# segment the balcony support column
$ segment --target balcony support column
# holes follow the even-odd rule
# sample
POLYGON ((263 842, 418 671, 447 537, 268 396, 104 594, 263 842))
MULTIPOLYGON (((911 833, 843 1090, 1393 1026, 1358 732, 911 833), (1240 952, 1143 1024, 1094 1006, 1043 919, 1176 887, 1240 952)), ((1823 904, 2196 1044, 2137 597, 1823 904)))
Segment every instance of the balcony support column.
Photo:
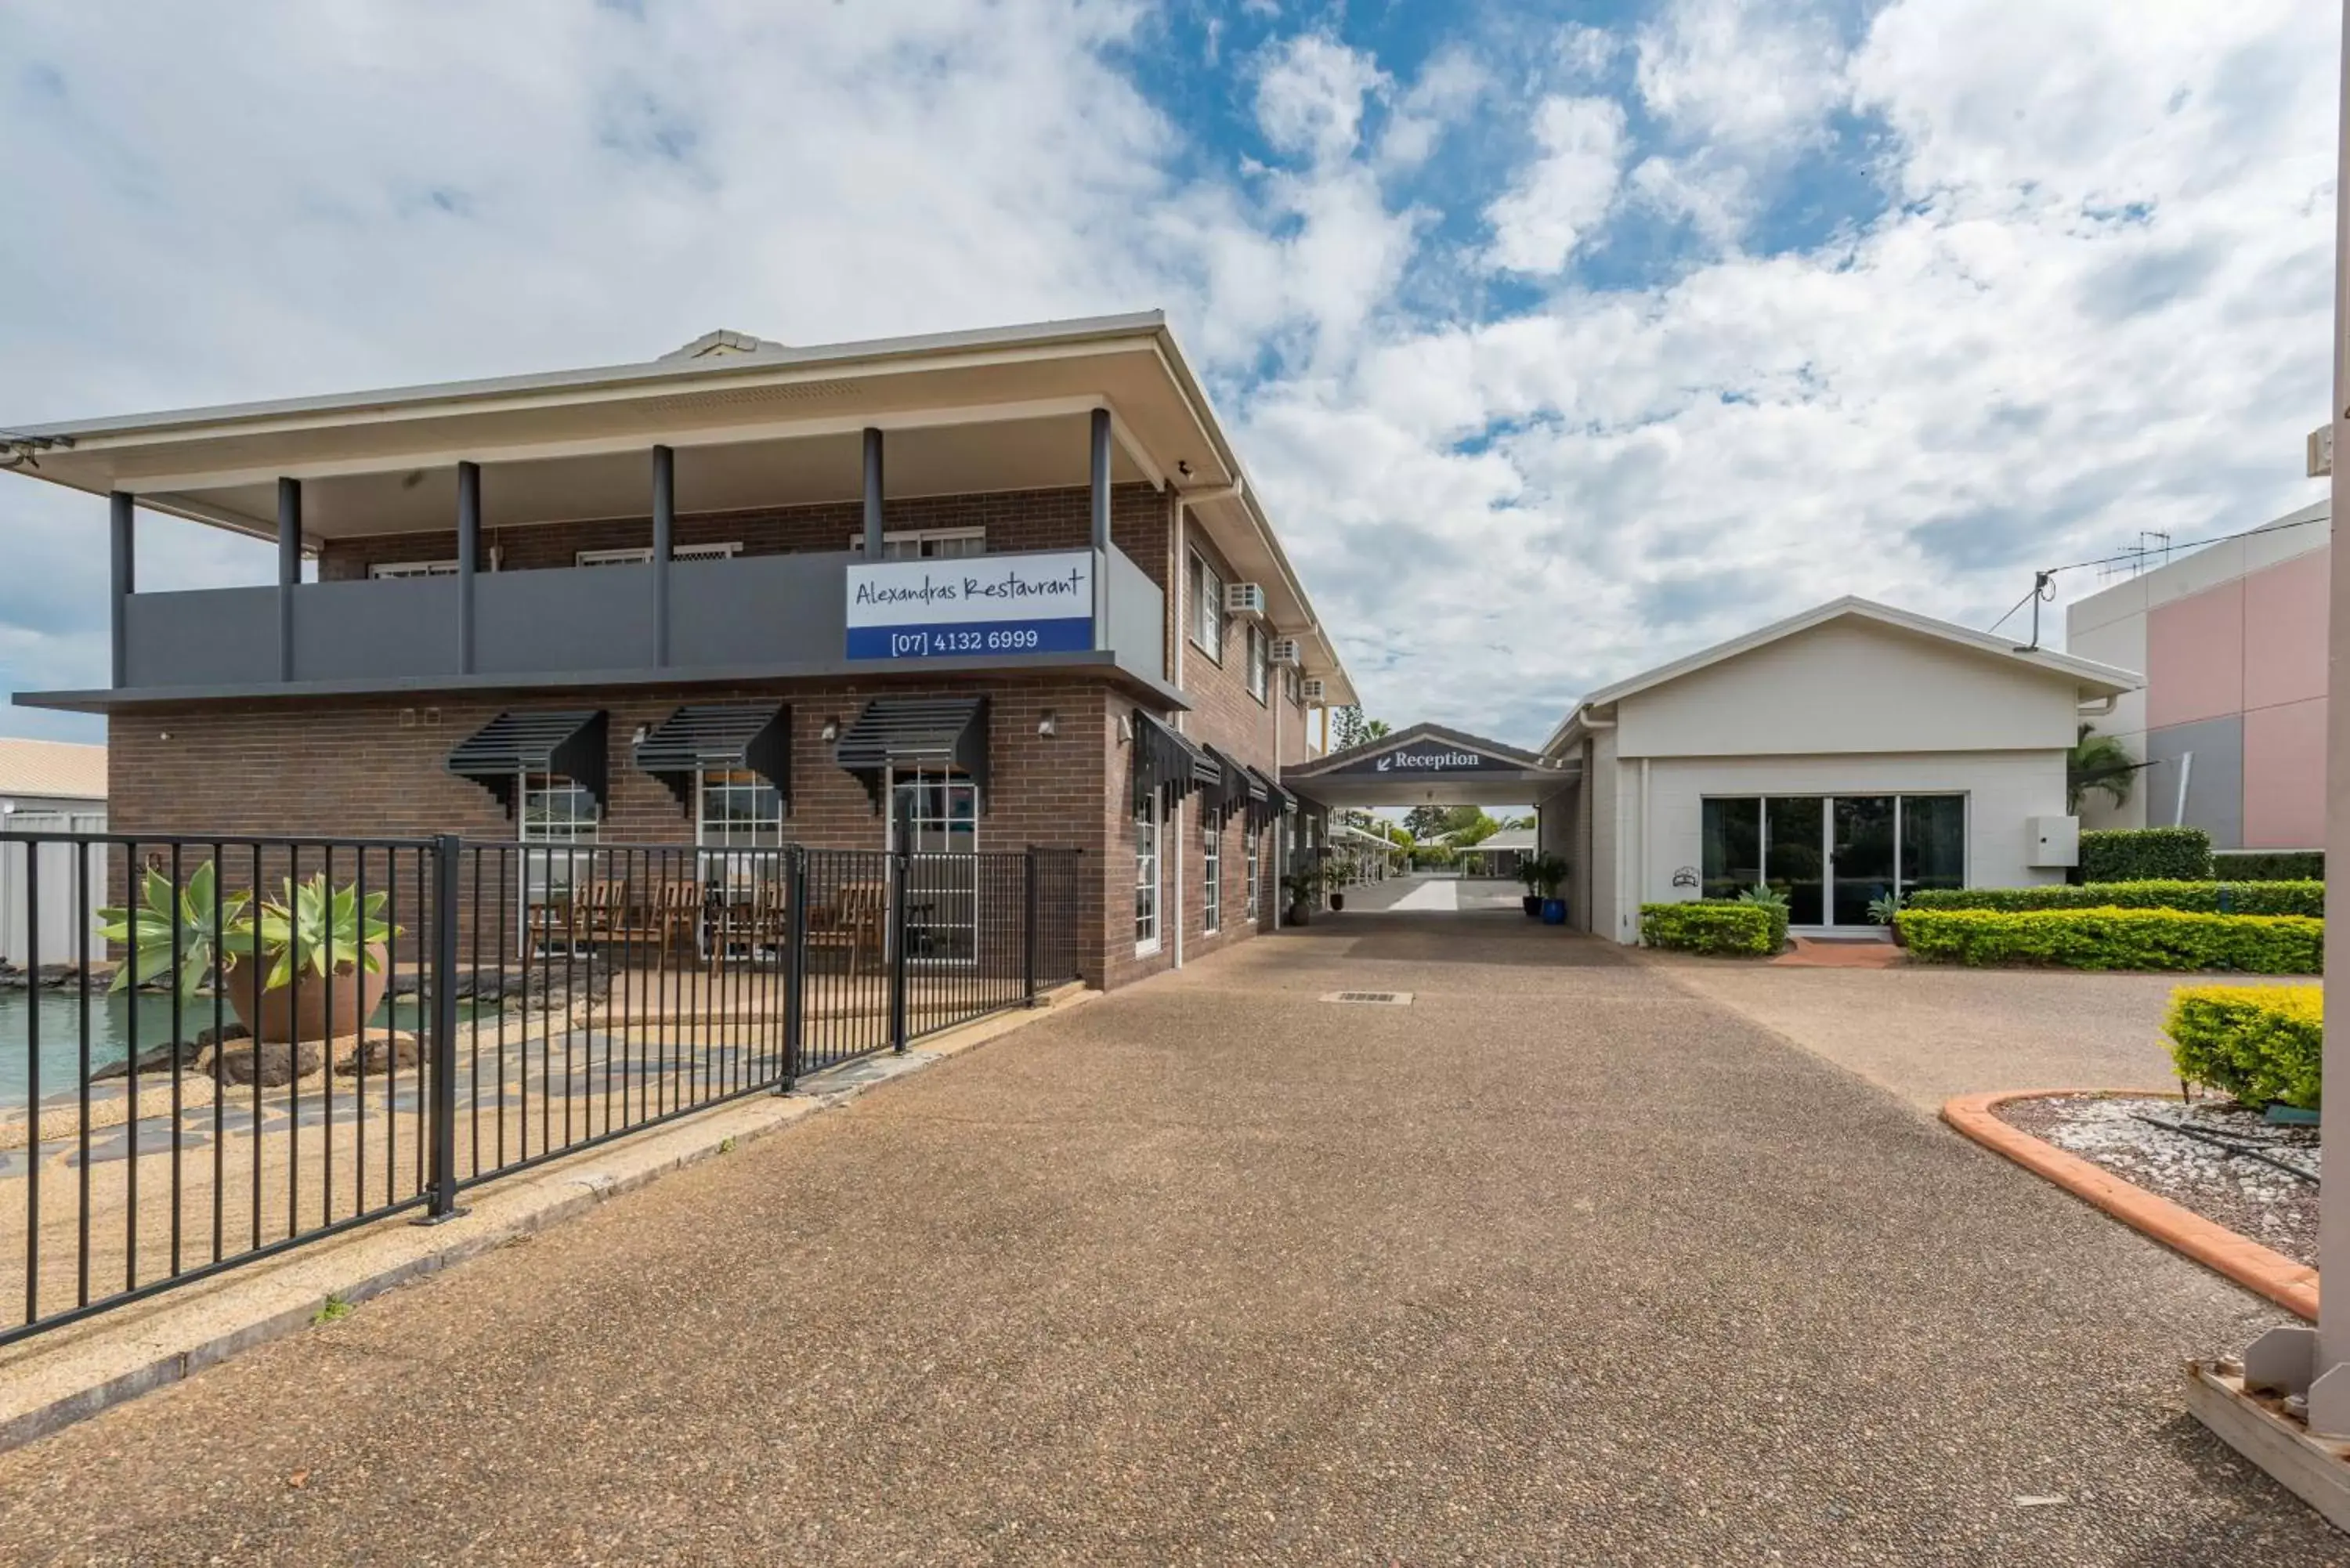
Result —
POLYGON ((290 682, 295 679, 295 594, 301 578, 302 520, 302 493, 300 480, 282 477, 277 481, 278 561, 278 635, 280 680, 290 682))
POLYGON ((129 493, 117 491, 109 493, 111 575, 111 685, 118 690, 128 684, 128 601, 135 589, 134 497, 129 493))
POLYGON ((876 564, 884 558, 885 531, 883 509, 884 471, 883 431, 869 427, 863 430, 863 548, 865 560, 876 564))
POLYGON ((1111 414, 1106 408, 1097 408, 1091 411, 1089 464, 1091 546, 1094 556, 1093 584, 1093 648, 1098 651, 1108 647, 1107 620, 1107 580, 1111 539, 1111 414))
POLYGON ((671 661, 670 584, 674 539, 675 510, 674 455, 671 447, 655 444, 652 451, 652 524, 653 663, 665 668, 671 661))
POLYGON ((481 506, 481 479, 479 464, 463 460, 457 465, 457 527, 459 670, 465 675, 475 672, 477 659, 475 596, 480 548, 481 506))

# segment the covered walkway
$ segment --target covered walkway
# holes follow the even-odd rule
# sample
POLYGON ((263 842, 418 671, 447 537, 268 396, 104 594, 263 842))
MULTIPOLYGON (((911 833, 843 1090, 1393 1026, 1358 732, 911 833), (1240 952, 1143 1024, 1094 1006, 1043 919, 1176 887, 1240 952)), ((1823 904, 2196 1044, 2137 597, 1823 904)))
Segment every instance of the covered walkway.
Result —
POLYGON ((1423 914, 1338 915, 1135 985, 411 1288, 0 1459, 0 1536, 17 1561, 450 1562, 1305 1562, 2313 1563, 2341 1560, 2342 1541, 2180 1412, 2176 1367, 2190 1351, 2248 1341, 2269 1309, 1648 963, 1600 940, 1512 919, 1423 914), (1408 992, 1408 1006, 1333 1003, 1343 991, 1408 992))

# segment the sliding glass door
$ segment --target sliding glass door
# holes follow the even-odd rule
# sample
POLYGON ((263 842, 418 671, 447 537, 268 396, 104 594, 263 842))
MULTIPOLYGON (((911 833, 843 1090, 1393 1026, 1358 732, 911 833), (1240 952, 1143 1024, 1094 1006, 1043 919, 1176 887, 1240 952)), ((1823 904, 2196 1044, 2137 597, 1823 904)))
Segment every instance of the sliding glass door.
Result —
POLYGON ((1790 924, 1797 926, 1866 926, 1870 904, 1882 897, 1926 888, 1956 888, 1965 885, 1965 796, 1958 794, 1707 797, 1702 803, 1702 895, 1710 898, 1733 898, 1760 882, 1778 891, 1788 902, 1790 924))

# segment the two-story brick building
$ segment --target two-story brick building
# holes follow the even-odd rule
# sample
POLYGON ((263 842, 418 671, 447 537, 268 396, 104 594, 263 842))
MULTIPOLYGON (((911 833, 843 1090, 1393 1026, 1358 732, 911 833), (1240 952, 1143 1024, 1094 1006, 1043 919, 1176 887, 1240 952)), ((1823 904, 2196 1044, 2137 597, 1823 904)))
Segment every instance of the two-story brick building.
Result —
POLYGON ((1279 767, 1309 755, 1309 691, 1334 705, 1353 699, 1344 670, 1236 455, 1161 317, 1154 314, 805 348, 719 332, 646 364, 45 425, 5 438, 14 472, 109 499, 113 567, 112 680, 104 689, 16 694, 18 703, 107 714, 116 831, 400 836, 444 833, 528 842, 1082 849, 1081 967, 1089 982, 1113 986, 1273 924, 1287 811, 1279 767), (138 580, 135 519, 148 509, 276 541, 280 570, 273 586, 185 591, 138 580))

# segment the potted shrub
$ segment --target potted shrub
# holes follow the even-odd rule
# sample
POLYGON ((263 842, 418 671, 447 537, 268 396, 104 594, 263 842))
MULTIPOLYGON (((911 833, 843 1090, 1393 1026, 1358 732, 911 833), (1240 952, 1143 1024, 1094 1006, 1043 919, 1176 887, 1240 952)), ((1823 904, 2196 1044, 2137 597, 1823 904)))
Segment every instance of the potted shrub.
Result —
POLYGON ((1291 871, 1283 881, 1289 899, 1287 923, 1297 926, 1308 925, 1310 909, 1322 887, 1323 876, 1318 865, 1308 863, 1291 871))
POLYGON ((221 935, 223 990, 241 1021, 261 1043, 313 1043, 354 1036, 380 1003, 390 980, 387 944, 398 931, 380 918, 387 895, 371 891, 362 904, 354 883, 332 889, 322 872, 298 884, 286 881, 282 901, 263 900, 255 917, 225 924, 221 935), (264 966, 257 998, 251 966, 257 957, 264 966), (328 996, 329 972, 334 978, 331 1014, 328 996))
POLYGON ((1537 881, 1541 893, 1540 917, 1545 925, 1563 926, 1566 919, 1566 906, 1559 892, 1568 875, 1568 867, 1561 857, 1546 852, 1536 857, 1537 881))
POLYGON ((1524 889, 1522 904, 1524 915, 1531 919, 1542 916, 1544 900, 1541 891, 1543 855, 1523 855, 1519 858, 1515 874, 1524 889))

